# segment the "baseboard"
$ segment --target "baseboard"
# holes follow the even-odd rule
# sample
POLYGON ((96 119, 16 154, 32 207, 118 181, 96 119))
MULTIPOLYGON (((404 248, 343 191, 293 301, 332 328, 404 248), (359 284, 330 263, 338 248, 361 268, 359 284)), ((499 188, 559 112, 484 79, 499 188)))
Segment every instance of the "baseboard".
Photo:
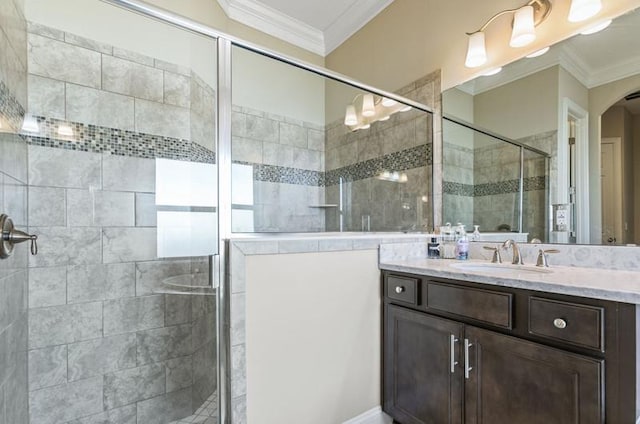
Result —
POLYGON ((361 424, 380 423, 384 423, 384 415, 380 406, 371 409, 355 417, 344 422, 343 424, 361 424))

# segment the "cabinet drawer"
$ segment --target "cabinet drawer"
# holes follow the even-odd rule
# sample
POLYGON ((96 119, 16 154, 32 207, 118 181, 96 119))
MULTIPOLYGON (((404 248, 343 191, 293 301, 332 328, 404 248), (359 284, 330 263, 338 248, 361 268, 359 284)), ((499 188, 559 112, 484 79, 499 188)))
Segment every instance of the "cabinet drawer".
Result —
POLYGON ((386 296, 391 299, 415 305, 417 304, 417 291, 418 279, 412 278, 389 275, 386 279, 386 296))
POLYGON ((512 294, 433 282, 426 282, 424 303, 430 309, 449 313, 505 328, 512 329, 512 294))
POLYGON ((576 346, 594 349, 604 352, 604 310, 600 307, 559 301, 531 296, 529 300, 529 333, 565 342, 576 346))

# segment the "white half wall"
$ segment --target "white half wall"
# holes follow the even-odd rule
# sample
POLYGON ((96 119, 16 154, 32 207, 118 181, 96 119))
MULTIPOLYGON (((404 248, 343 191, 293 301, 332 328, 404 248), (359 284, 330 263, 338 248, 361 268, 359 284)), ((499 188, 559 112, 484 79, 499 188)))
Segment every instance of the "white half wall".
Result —
POLYGON ((380 275, 377 264, 377 250, 352 251, 252 256, 246 256, 246 339, 247 423, 254 424, 304 423, 309 424, 342 423, 379 406, 381 386, 380 366, 381 314, 380 275))

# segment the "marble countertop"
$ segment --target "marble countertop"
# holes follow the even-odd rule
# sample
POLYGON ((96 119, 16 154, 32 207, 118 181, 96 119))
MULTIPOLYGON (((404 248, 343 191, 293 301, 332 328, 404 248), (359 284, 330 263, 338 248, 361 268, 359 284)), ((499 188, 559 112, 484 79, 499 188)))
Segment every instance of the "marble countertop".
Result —
POLYGON ((455 279, 492 285, 555 293, 635 304, 640 304, 640 272, 561 266, 555 266, 545 269, 551 272, 538 273, 534 271, 527 273, 527 269, 536 269, 536 266, 522 266, 502 264, 500 269, 464 269, 460 267, 482 264, 487 264, 487 261, 476 260, 460 261, 454 260, 432 259, 381 258, 379 265, 380 269, 436 277, 455 279))

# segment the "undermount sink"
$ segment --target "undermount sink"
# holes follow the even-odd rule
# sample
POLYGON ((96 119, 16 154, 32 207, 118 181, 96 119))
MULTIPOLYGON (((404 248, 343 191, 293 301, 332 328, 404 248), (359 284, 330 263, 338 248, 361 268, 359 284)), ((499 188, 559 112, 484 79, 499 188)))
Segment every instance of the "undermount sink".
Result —
POLYGON ((529 266, 493 263, 455 263, 450 265, 451 267, 462 270, 474 272, 509 274, 520 274, 524 273, 539 274, 546 274, 554 272, 547 268, 529 266))

